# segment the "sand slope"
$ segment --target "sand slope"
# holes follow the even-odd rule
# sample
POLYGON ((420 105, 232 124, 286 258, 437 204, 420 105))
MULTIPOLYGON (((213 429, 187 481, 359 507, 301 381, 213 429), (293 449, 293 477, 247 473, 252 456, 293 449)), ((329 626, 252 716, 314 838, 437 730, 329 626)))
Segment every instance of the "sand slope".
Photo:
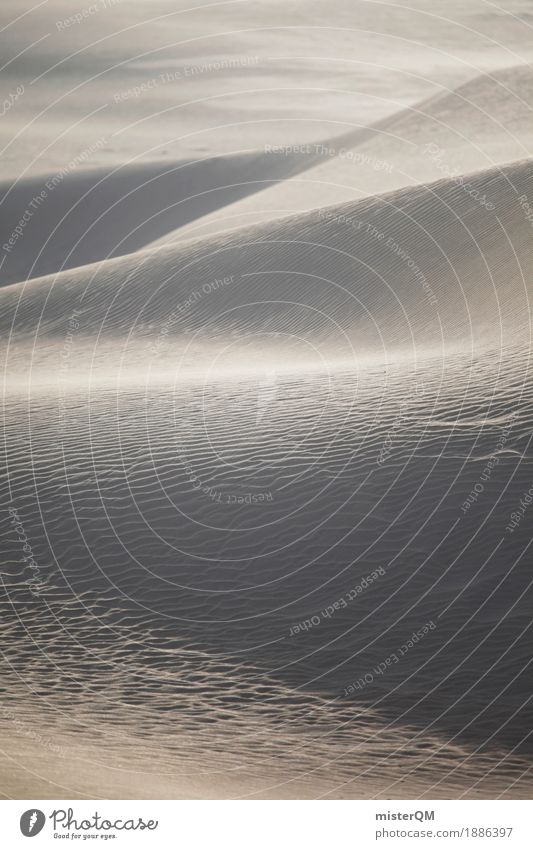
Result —
MULTIPOLYGON (((3 646, 8 704, 0 723, 18 762, 9 787, 28 797, 84 796, 157 797, 307 796, 404 798, 530 796, 530 634, 532 611, 528 511, 520 505, 533 477, 530 342, 533 231, 527 204, 533 196, 533 166, 522 154, 531 133, 513 102, 519 148, 505 167, 465 154, 463 180, 430 170, 387 192, 365 186, 364 197, 341 197, 316 155, 251 153, 166 169, 153 165, 67 177, 54 191, 57 211, 30 221, 5 272, 0 304, 6 373, 4 406, 5 468, 0 478, 4 501, 15 508, 37 567, 22 560, 10 513, 2 517, 3 646), (302 194, 297 214, 286 215, 291 179, 302 167, 321 195, 302 194), (35 721, 35 703, 27 700, 28 688, 39 697, 39 729, 52 740, 40 746, 35 776, 25 734, 35 721), (191 239, 190 221, 219 224, 221 215, 236 228, 191 239), (266 220, 250 222, 244 200, 252 193, 266 220), (146 244, 169 230, 184 236, 166 247, 146 244), (283 201, 273 218, 276 189, 256 191, 263 182, 278 182, 283 201), (13 736, 12 715, 22 718, 13 736)), ((427 131, 449 113, 449 143, 475 121, 480 145, 489 125, 473 102, 502 92, 483 78, 412 113, 350 141, 380 157, 393 134, 402 149, 428 142, 427 131)), ((8 194, 2 216, 8 231, 34 181, 8 194)), ((502 118, 502 140, 512 125, 506 93, 493 101, 502 118)), ((527 72, 511 71, 501 77, 525 94, 530 82, 527 72)), ((497 133, 483 155, 499 161, 497 133)))
POLYGON ((359 132, 350 131, 327 142, 309 145, 319 160, 310 171, 264 190, 258 195, 229 204, 222 216, 216 211, 174 233, 171 238, 180 239, 192 234, 205 235, 253 221, 269 220, 285 213, 301 211, 388 191, 415 183, 429 183, 452 174, 460 175, 528 157, 533 153, 533 73, 528 66, 517 66, 478 76, 454 90, 437 94, 396 113, 359 132))
POLYGON ((0 185, 0 238, 5 248, 0 273, 0 282, 9 283, 133 252, 162 235, 262 187, 310 166, 304 159, 250 152, 243 152, 232 156, 177 162, 126 165, 112 169, 68 170, 0 185), (15 235, 13 245, 9 240, 22 219, 22 233, 15 235))
POLYGON ((357 363, 367 357, 385 361, 398 355, 421 358, 462 350, 469 354, 486 345, 497 349, 530 339, 529 293, 531 286, 531 223, 519 198, 532 195, 533 172, 529 161, 468 176, 462 184, 448 180, 286 218, 206 240, 152 250, 8 287, 2 292, 2 327, 11 337, 12 351, 23 351, 30 339, 35 341, 32 364, 35 373, 41 359, 67 331, 69 317, 76 311, 80 334, 91 340, 98 333, 93 371, 108 347, 120 353, 119 369, 148 364, 160 369, 171 354, 173 373, 197 367, 223 369, 261 359, 266 341, 273 361, 279 365, 289 355, 314 368, 337 362, 357 363))

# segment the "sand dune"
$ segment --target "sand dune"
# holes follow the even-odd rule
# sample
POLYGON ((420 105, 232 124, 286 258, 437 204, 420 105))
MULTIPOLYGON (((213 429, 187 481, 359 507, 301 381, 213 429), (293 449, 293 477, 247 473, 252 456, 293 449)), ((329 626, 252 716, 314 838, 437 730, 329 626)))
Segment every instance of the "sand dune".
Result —
MULTIPOLYGON (((66 174, 23 228, 1 267, 0 325, 5 341, 3 500, 10 506, 1 525, 6 705, 0 721, 8 758, 16 757, 9 792, 31 797, 79 796, 160 797, 527 797, 531 794, 530 637, 532 606, 527 505, 532 481, 531 329, 533 184, 530 70, 520 67, 482 77, 367 128, 351 127, 332 141, 336 156, 316 151, 249 151, 195 161, 132 165, 66 174), (28 690, 38 699, 41 743, 37 757, 27 741, 36 716, 28 690), (20 531, 32 550, 21 567, 20 531)), ((45 177, 2 186, 0 225, 5 241, 45 177)))
POLYGON ((533 139, 530 117, 533 87, 533 73, 522 66, 475 78, 451 93, 439 94, 383 120, 369 128, 355 127, 322 141, 304 139, 288 146, 266 145, 266 149, 187 161, 133 164, 87 171, 66 168, 54 173, 0 184, 0 239, 7 246, 0 271, 0 283, 12 283, 136 251, 150 243, 162 244, 276 218, 291 212, 307 210, 396 189, 417 182, 432 182, 449 173, 466 173, 530 155, 533 139), (8 241, 22 221, 24 248, 18 251, 8 241))
POLYGON ((180 162, 129 165, 112 169, 68 170, 0 185, 0 239, 6 246, 0 271, 0 283, 10 283, 133 252, 162 235, 250 193, 259 191, 264 184, 284 179, 310 166, 305 158, 253 152, 244 152, 234 155, 180 162), (19 239, 23 240, 23 249, 15 250, 19 239), (21 233, 13 232, 18 225, 21 233))
POLYGON ((218 210, 161 239, 161 243, 194 235, 206 235, 254 221, 265 221, 287 213, 305 210, 385 192, 416 183, 431 183, 450 174, 463 174, 530 157, 533 151, 533 134, 531 116, 533 105, 533 73, 529 66, 518 66, 478 76, 455 90, 439 93, 383 119, 366 130, 349 131, 324 143, 313 142, 310 147, 317 155, 317 162, 310 171, 263 190, 259 196, 230 203, 221 216, 218 210))
POLYGON ((205 373, 262 363, 265 343, 275 368, 291 362, 318 368, 347 362, 355 366, 369 357, 382 362, 402 356, 420 359, 456 352, 476 353, 481 346, 499 349, 530 339, 529 293, 531 288, 531 224, 522 198, 532 196, 533 171, 529 161, 466 176, 462 182, 447 180, 282 219, 208 239, 142 252, 4 288, 1 323, 10 334, 11 358, 31 351, 33 376, 38 376, 40 363, 49 368, 48 356, 57 357, 57 340, 67 333, 69 317, 75 314, 83 344, 71 346, 70 363, 89 363, 95 378, 100 364, 106 372, 115 367, 127 377, 129 366, 170 369, 175 377, 200 369, 205 373), (117 352, 117 360, 109 362, 108 349, 117 352))

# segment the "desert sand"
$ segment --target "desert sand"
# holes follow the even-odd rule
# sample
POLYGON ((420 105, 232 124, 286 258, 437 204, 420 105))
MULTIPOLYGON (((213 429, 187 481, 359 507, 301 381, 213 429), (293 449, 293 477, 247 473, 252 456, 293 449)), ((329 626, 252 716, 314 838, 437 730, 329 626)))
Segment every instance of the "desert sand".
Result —
POLYGON ((2 8, 6 91, 22 90, 2 117, 3 172, 0 187, 0 319, 3 367, 2 672, 0 791, 4 798, 527 798, 531 797, 531 524, 533 495, 530 298, 533 292, 533 78, 528 4, 509 0, 497 9, 483 2, 411 5, 343 2, 148 3, 100 2, 84 13, 59 0, 35 8, 9 0, 2 8))

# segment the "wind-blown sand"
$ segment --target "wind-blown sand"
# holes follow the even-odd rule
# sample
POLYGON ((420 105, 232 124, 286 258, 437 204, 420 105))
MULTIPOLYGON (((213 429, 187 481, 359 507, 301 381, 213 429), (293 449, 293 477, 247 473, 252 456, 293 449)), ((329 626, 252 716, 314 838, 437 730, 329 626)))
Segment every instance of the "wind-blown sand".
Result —
MULTIPOLYGON (((506 67, 474 74, 451 91, 441 91, 330 132, 293 130, 288 151, 274 135, 260 148, 251 133, 226 150, 156 160, 124 156, 123 164, 97 162, 65 172, 24 226, 0 266, 0 326, 4 340, 3 609, 2 793, 13 798, 415 798, 529 798, 531 793, 531 499, 533 495, 530 304, 533 281, 533 185, 531 105, 533 78, 528 67, 505 62, 506 67)), ((31 200, 60 170, 55 166, 1 184, 0 241, 5 244, 31 200)))

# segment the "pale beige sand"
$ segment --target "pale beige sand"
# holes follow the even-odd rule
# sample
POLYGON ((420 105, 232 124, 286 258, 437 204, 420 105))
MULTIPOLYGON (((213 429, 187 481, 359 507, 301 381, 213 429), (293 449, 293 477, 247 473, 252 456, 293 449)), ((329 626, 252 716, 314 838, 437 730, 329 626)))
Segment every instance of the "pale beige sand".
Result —
MULTIPOLYGON (((0 265, 0 327, 3 335, 5 466, 2 476, 2 677, 0 791, 5 798, 529 798, 532 792, 528 665, 531 657, 530 517, 520 500, 531 485, 531 299, 533 295, 532 46, 527 5, 509 0, 498 10, 481 2, 395 4, 282 0, 239 3, 117 3, 65 28, 71 2, 58 0, 30 9, 4 31, 7 90, 22 82, 25 91, 1 119, 0 245, 14 238, 0 265), (12 238, 33 197, 45 189, 43 202, 12 238), (347 604, 339 601, 370 574, 378 575, 347 604), (25 538, 35 565, 20 562, 25 538), (408 641, 429 621, 422 639, 408 641)), ((6 23, 22 12, 19 0, 5 0, 6 23)))

